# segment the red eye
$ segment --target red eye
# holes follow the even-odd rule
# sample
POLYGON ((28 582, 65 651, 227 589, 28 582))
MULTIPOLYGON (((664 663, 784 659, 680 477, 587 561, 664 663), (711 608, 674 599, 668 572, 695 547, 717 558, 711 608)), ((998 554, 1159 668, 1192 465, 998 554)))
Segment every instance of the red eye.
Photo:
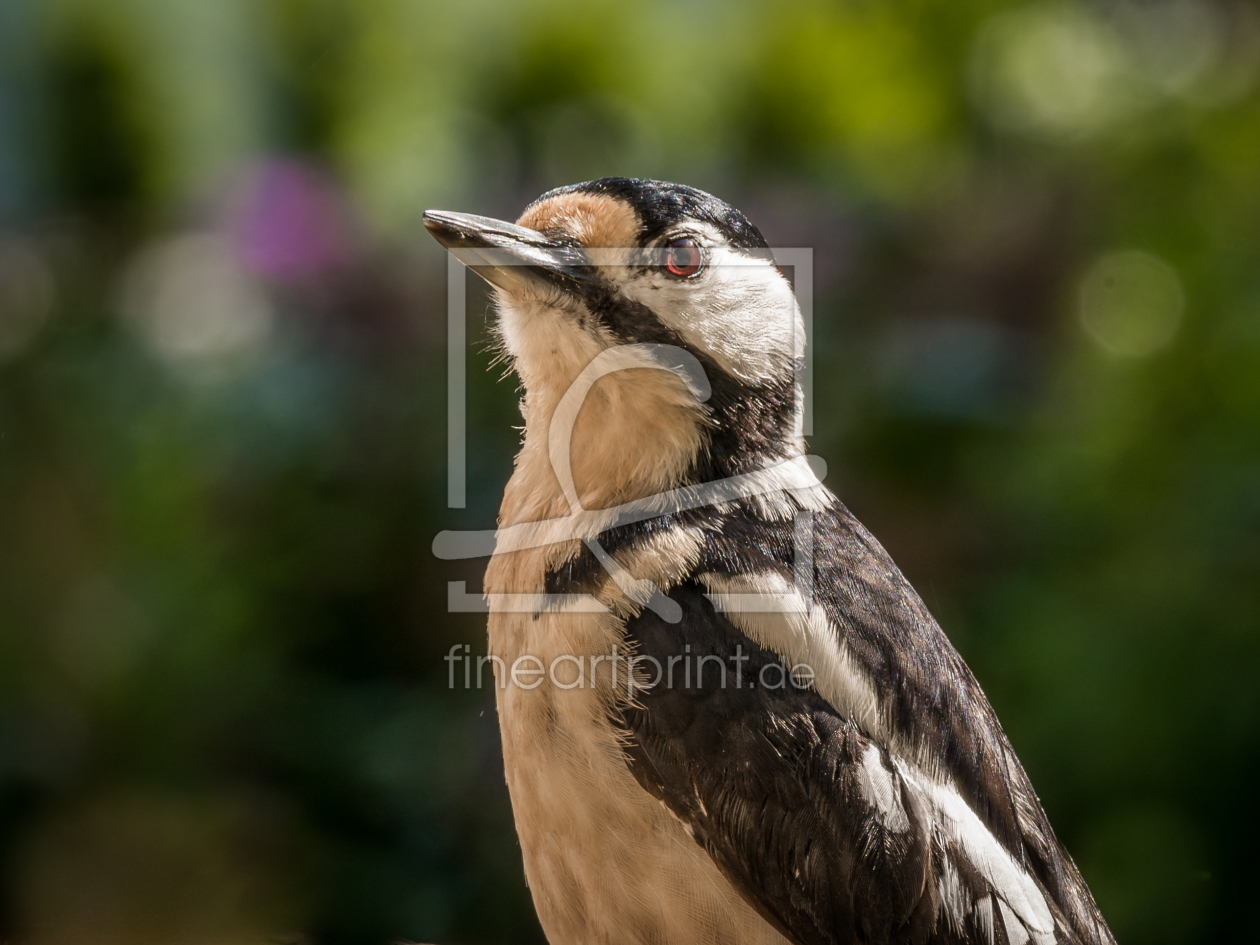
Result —
POLYGON ((703 260, 700 248, 696 241, 690 237, 681 237, 670 242, 666 249, 666 266, 669 272, 676 277, 686 278, 696 275, 701 269, 703 260))

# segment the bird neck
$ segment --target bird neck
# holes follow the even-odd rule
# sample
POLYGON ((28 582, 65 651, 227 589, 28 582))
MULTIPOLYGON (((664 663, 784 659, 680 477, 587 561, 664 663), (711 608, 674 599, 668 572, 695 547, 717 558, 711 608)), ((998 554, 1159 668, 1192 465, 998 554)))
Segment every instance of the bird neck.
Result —
POLYGON ((697 465, 707 443, 708 412, 676 377, 660 371, 631 369, 601 378, 591 389, 572 420, 556 411, 564 392, 557 389, 528 389, 521 406, 525 422, 523 442, 515 463, 515 470, 506 490, 499 520, 505 524, 562 516, 571 512, 564 481, 570 479, 582 509, 602 509, 672 489, 684 483, 697 465), (572 424, 567 458, 553 443, 555 424, 572 424))

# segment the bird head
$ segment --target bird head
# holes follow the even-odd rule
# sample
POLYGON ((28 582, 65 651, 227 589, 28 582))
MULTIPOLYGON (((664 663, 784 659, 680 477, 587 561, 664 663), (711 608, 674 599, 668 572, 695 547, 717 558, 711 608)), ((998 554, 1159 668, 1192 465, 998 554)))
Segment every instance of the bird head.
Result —
POLYGON ((525 389, 526 453, 532 436, 544 438, 558 405, 584 370, 599 356, 620 345, 680 352, 704 373, 704 397, 678 373, 645 367, 606 374, 587 394, 572 435, 574 474, 586 480, 585 493, 602 488, 608 501, 734 474, 801 452, 799 375, 804 345, 802 320, 792 287, 774 263, 765 239, 741 212, 707 193, 683 185, 639 179, 607 178, 552 190, 530 204, 515 224, 467 214, 428 211, 425 226, 442 243, 494 287, 499 315, 497 333, 525 389))

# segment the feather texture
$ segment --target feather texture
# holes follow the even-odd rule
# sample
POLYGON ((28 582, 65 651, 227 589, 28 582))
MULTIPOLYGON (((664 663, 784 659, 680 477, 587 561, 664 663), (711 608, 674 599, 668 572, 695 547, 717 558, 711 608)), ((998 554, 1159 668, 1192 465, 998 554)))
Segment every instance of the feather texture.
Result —
POLYGON ((663 660, 683 646, 730 662, 738 647, 750 654, 744 686, 654 687, 620 706, 616 721, 628 734, 628 761, 641 785, 666 803, 760 912, 801 945, 861 942, 1112 942, 1078 870, 1058 843, 1028 781, 977 682, 884 551, 838 502, 829 513, 814 515, 814 585, 818 605, 809 616, 798 612, 718 613, 714 588, 753 587, 782 596, 792 576, 791 522, 766 521, 745 509, 707 522, 707 538, 693 574, 669 591, 685 608, 681 625, 667 625, 649 611, 626 623, 626 640, 640 652, 663 660), (809 687, 758 685, 763 666, 808 663, 817 675, 809 687))

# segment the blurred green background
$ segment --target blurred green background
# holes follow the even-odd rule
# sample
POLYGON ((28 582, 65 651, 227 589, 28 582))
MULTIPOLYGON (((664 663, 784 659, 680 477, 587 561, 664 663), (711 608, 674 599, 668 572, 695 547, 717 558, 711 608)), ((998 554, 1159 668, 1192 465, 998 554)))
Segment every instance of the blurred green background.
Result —
POLYGON ((812 246, 816 262, 816 436, 832 487, 887 545, 980 677, 1056 824, 1124 945, 1246 941, 1254 937, 1260 710, 1260 14, 1251 3, 746 2, 453 4, 402 0, 5 0, 0 5, 0 940, 20 945, 147 943, 540 942, 511 825, 489 692, 448 691, 443 654, 460 642, 484 652, 484 618, 444 613, 447 580, 479 586, 483 563, 443 564, 429 550, 438 529, 490 526, 513 456, 516 390, 485 350, 486 296, 470 279, 469 508, 445 509, 445 257, 418 224, 426 206, 513 217, 544 188, 609 174, 663 177, 706 188, 745 210, 775 246, 812 246))

